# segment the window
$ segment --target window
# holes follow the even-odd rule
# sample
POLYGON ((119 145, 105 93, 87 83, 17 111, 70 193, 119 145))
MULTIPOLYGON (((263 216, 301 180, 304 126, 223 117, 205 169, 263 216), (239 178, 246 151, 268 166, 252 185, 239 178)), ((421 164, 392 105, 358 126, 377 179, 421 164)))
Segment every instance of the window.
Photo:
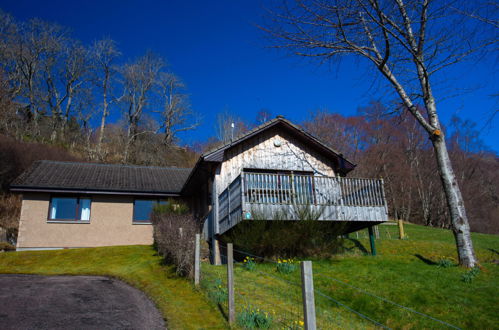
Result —
POLYGON ((142 223, 151 223, 151 214, 154 208, 158 204, 166 204, 166 201, 162 200, 154 199, 136 199, 134 202, 133 218, 133 222, 142 223))
POLYGON ((91 198, 69 197, 52 197, 50 202, 49 215, 49 220, 76 221, 90 221, 91 198))

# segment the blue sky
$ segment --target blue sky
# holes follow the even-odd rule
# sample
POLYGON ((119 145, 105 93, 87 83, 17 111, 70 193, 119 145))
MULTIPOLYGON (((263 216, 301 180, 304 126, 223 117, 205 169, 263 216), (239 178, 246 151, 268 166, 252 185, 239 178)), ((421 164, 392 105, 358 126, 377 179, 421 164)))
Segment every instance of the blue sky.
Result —
MULTIPOLYGON (((249 121, 254 121, 257 112, 263 108, 270 110, 273 115, 281 114, 293 121, 300 122, 316 109, 321 108, 347 115, 355 114, 358 107, 365 106, 369 101, 385 97, 382 89, 371 87, 373 79, 366 75, 366 70, 355 62, 344 61, 340 68, 321 66, 268 49, 263 35, 254 25, 260 23, 263 12, 263 2, 251 0, 181 1, 177 0, 161 1, 107 1, 103 0, 69 1, 39 1, 17 0, 2 3, 0 7, 20 20, 36 17, 72 28, 73 36, 88 44, 103 37, 109 37, 117 41, 125 59, 132 59, 143 54, 147 50, 152 50, 167 59, 173 71, 181 77, 187 85, 193 109, 202 116, 202 125, 195 131, 182 135, 183 143, 189 143, 203 140, 214 134, 215 115, 226 108, 249 121)), ((485 123, 494 110, 499 108, 498 99, 490 96, 498 91, 497 70, 489 60, 471 65, 456 67, 448 72, 449 78, 447 91, 471 87, 471 91, 460 97, 446 98, 438 103, 441 119, 446 124, 454 113, 465 119, 474 119, 487 145, 497 152, 499 148, 499 114, 490 125, 485 123)))

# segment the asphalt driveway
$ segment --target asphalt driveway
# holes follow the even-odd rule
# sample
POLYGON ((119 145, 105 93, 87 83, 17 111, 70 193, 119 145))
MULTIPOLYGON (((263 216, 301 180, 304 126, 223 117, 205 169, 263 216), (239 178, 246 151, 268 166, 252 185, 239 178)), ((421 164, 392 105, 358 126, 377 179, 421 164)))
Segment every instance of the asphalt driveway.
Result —
POLYGON ((144 293, 118 280, 96 276, 48 276, 26 275, 0 275, 0 329, 164 329, 165 325, 161 315, 154 305, 144 293))

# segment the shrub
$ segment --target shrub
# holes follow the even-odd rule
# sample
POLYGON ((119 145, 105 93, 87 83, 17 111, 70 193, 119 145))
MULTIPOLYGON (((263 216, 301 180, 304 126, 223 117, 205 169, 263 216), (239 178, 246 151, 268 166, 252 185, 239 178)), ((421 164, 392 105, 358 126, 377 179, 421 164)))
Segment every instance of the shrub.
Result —
POLYGON ((284 274, 289 274, 295 271, 297 267, 297 264, 294 259, 282 259, 278 258, 277 261, 277 271, 284 274))
POLYGON ((438 260, 437 265, 439 268, 449 268, 453 266, 454 266, 454 264, 452 260, 444 258, 438 260))
POLYGON ((298 320, 300 321, 296 321, 296 320, 287 325, 282 329, 289 330, 300 330, 304 329, 304 321, 298 320))
POLYGON ((343 251, 343 240, 339 235, 343 234, 346 224, 340 222, 308 220, 291 221, 287 220, 253 220, 249 221, 243 221, 223 235, 220 239, 225 243, 232 243, 241 250, 256 255, 264 257, 273 258, 277 256, 284 257, 306 257, 310 256, 319 257, 327 257, 335 253, 343 251))
POLYGON ((475 267, 471 269, 463 274, 461 278, 463 282, 467 283, 471 283, 474 279, 480 272, 480 268, 479 267, 475 267))
POLYGON ((193 278, 194 254, 195 248, 194 244, 195 240, 195 234, 200 232, 199 224, 191 213, 187 213, 188 209, 183 206, 175 208, 176 207, 156 207, 153 213, 152 218, 154 233, 154 239, 156 247, 160 255, 164 257, 166 262, 174 265, 178 275, 193 278))
POLYGON ((251 329, 255 328, 264 329, 268 329, 272 326, 272 322, 273 318, 268 312, 258 309, 256 309, 250 306, 247 306, 238 314, 237 319, 238 324, 242 327, 246 329, 251 329))
POLYGON ((215 303, 220 304, 226 301, 227 301, 228 297, 227 287, 223 284, 222 280, 218 278, 213 281, 209 281, 207 285, 205 285, 206 289, 207 289, 209 298, 215 302, 215 303))
POLYGON ((243 268, 249 271, 253 271, 256 267, 256 263, 254 258, 250 257, 245 257, 245 259, 243 261, 243 268))
POLYGON ((0 251, 15 251, 16 247, 6 242, 0 242, 0 251))

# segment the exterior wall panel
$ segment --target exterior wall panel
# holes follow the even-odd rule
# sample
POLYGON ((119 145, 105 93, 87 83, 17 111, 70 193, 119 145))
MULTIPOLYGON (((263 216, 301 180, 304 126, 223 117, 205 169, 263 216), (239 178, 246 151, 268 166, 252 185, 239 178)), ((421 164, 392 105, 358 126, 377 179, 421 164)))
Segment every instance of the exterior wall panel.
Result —
POLYGON ((148 245, 153 243, 153 229, 151 224, 132 224, 134 198, 130 196, 114 196, 96 195, 92 196, 90 223, 51 223, 47 222, 50 199, 50 194, 42 193, 26 193, 23 197, 19 228, 17 247, 22 249, 31 248, 56 248, 89 247, 124 245, 148 245))
POLYGON ((226 189, 229 184, 239 175, 244 168, 261 169, 304 171, 311 172, 315 175, 335 177, 333 160, 325 157, 319 153, 312 150, 303 143, 290 135, 285 133, 281 130, 273 129, 269 129, 248 140, 242 142, 227 150, 223 161, 221 165, 220 174, 215 177, 217 188, 219 194, 226 189), (276 146, 275 142, 281 145, 276 146))

